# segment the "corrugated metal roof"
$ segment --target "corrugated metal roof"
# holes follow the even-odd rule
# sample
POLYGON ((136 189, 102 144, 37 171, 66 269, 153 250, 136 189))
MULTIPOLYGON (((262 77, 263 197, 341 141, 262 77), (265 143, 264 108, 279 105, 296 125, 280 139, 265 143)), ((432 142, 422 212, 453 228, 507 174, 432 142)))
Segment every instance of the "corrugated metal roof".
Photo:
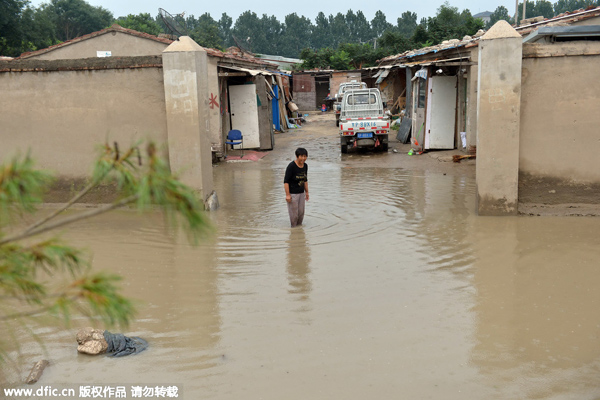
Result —
POLYGON ((378 79, 376 80, 376 84, 380 84, 389 74, 391 70, 392 69, 382 69, 376 76, 378 75, 378 79))
POLYGON ((567 24, 576 22, 600 16, 600 7, 596 7, 586 10, 582 9, 564 13, 554 17, 537 22, 517 27, 515 29, 519 34, 524 35, 542 26, 557 23, 562 23, 567 24))
POLYGON ((547 26, 541 27, 528 35, 523 39, 523 43, 533 43, 551 37, 553 40, 557 38, 596 37, 600 36, 600 26, 596 25, 584 25, 580 26, 547 26))
POLYGON ((265 75, 269 76, 274 75, 274 73, 264 70, 259 70, 243 68, 242 67, 226 66, 221 65, 218 67, 247 73, 252 76, 261 75, 265 75))
MULTIPOLYGON (((466 37, 462 40, 456 39, 441 44, 420 49, 416 49, 383 58, 378 62, 383 63, 388 63, 396 61, 404 60, 402 64, 407 65, 416 65, 411 63, 406 63, 405 60, 418 56, 435 53, 441 51, 463 47, 467 48, 477 46, 480 38, 483 34, 483 31, 476 33, 475 37, 466 37)), ((577 10, 569 13, 565 13, 546 20, 517 27, 514 29, 523 36, 542 26, 557 23, 561 23, 568 24, 600 16, 600 7, 596 7, 588 10, 577 10)), ((398 63, 393 66, 401 65, 398 63)))
MULTIPOLYGON (((438 45, 407 51, 403 53, 392 56, 389 56, 379 61, 381 62, 387 62, 399 60, 404 60, 423 55, 436 53, 442 51, 464 47, 472 43, 477 42, 484 32, 481 30, 476 37, 465 36, 462 40, 456 39, 448 41, 445 41, 438 45)), ((403 64, 410 64, 404 61, 403 64)), ((399 64, 393 64, 394 67, 399 64)))

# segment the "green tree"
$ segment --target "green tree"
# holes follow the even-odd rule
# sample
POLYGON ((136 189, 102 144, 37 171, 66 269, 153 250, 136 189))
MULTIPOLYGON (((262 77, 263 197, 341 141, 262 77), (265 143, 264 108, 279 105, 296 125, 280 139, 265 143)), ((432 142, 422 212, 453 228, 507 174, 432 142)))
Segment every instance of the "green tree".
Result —
POLYGON ((223 42, 223 46, 226 48, 234 45, 231 34, 233 21, 231 17, 229 17, 226 13, 222 13, 222 15, 218 22, 219 33, 221 37, 223 42))
POLYGON ((305 70, 313 69, 318 68, 323 69, 327 69, 331 68, 331 59, 336 52, 330 48, 323 48, 316 50, 305 48, 301 52, 299 57, 303 60, 302 64, 300 65, 300 69, 305 70))
POLYGON ((454 39, 461 39, 466 35, 474 35, 479 29, 483 29, 484 25, 483 20, 473 18, 468 8, 459 13, 458 8, 450 6, 448 2, 446 2, 439 7, 436 16, 428 18, 427 23, 427 32, 430 39, 434 44, 438 44, 445 40, 454 39))
POLYGON ((398 30, 405 38, 409 38, 413 35, 415 30, 417 26, 417 14, 413 12, 405 11, 397 20, 397 24, 398 30))
POLYGON ((56 36, 56 26, 46 13, 42 12, 40 8, 31 8, 28 1, 4 0, 0 0, 0 55, 13 56, 18 56, 22 53, 48 47, 59 42, 56 36))
POLYGON ((349 37, 347 38, 347 42, 354 43, 362 43, 367 41, 373 38, 373 36, 369 22, 361 11, 355 13, 350 9, 347 13, 345 17, 346 23, 348 27, 349 33, 349 37))
POLYGON ((122 296, 118 284, 120 277, 102 272, 95 272, 91 269, 90 260, 83 251, 69 245, 56 236, 47 236, 59 228, 128 205, 133 205, 141 212, 159 206, 168 216, 167 221, 185 228, 192 243, 196 243, 200 234, 207 231, 208 221, 204 214, 202 204, 192 189, 184 185, 172 175, 167 164, 157 153, 155 146, 149 143, 142 157, 139 147, 132 147, 121 153, 115 143, 114 147, 105 146, 96 162, 90 183, 67 204, 32 223, 25 223, 24 216, 37 216, 37 205, 51 179, 49 174, 35 168, 31 156, 17 157, 0 168, 0 302, 3 306, 0 312, 3 337, 16 326, 27 325, 26 318, 46 314, 58 317, 64 322, 68 322, 73 314, 81 314, 100 321, 109 327, 115 325, 126 326, 134 316, 135 310, 130 300, 122 296), (116 202, 91 210, 66 216, 63 212, 92 189, 107 181, 115 182, 121 196, 116 202), (67 283, 60 283, 58 277, 69 278, 67 283))
POLYGON ((352 64, 351 63, 352 61, 349 54, 345 50, 341 50, 335 52, 330 58, 330 64, 332 69, 339 70, 347 70, 351 69, 352 64))
POLYGON ((332 35, 330 31, 331 29, 329 20, 323 12, 319 12, 315 20, 315 24, 312 32, 311 47, 314 49, 318 49, 322 48, 331 47, 333 43, 333 39, 332 35))
POLYGON ((580 9, 584 9, 590 6, 596 6, 600 5, 600 1, 596 0, 597 1, 589 0, 558 0, 553 6, 554 14, 557 15, 567 12, 574 11, 580 9))
POLYGON ((237 19, 232 30, 232 35, 238 40, 240 45, 247 47, 246 50, 258 52, 261 50, 255 45, 260 45, 263 40, 261 36, 263 35, 263 29, 262 24, 256 13, 249 11, 244 11, 237 19))
POLYGON ((392 28, 392 25, 388 22, 386 17, 384 13, 379 9, 375 14, 374 18, 372 19, 370 24, 373 35, 377 38, 381 37, 385 31, 392 28))
POLYGON ((282 55, 286 52, 282 44, 284 27, 282 23, 279 22, 275 16, 268 16, 264 13, 260 21, 263 27, 263 36, 261 36, 263 40, 260 49, 260 53, 278 55, 282 55))
POLYGON ((410 41, 415 45, 413 46, 418 48, 432 46, 433 42, 425 25, 419 24, 416 28, 410 41))
POLYGON ((534 6, 533 14, 534 12, 535 16, 542 16, 545 18, 552 18, 554 15, 553 4, 550 2, 546 0, 537 0, 534 6))
POLYGON ((180 20, 183 19, 183 25, 185 28, 186 32, 181 32, 183 33, 187 33, 188 35, 199 27, 199 20, 192 14, 191 14, 186 17, 175 16, 176 20, 180 20))
POLYGON ((514 23, 512 16, 509 15, 508 10, 506 7, 502 6, 498 6, 494 12, 490 15, 490 20, 486 25, 486 29, 488 29, 500 20, 504 20, 512 24, 514 23))
POLYGON ((478 18, 474 18, 468 9, 464 9, 460 15, 460 19, 461 29, 458 29, 456 38, 461 39, 466 35, 470 35, 471 36, 477 33, 481 29, 485 29, 485 24, 482 20, 478 18))
POLYGON ((200 45, 208 48, 223 49, 223 41, 219 31, 218 23, 211 17, 209 13, 204 13, 193 23, 190 23, 189 27, 193 26, 193 30, 189 32, 190 37, 200 45))
POLYGON ((519 23, 524 19, 535 17, 534 12, 535 3, 532 1, 527 0, 526 3, 526 15, 524 18, 523 13, 523 2, 519 3, 518 10, 517 8, 518 15, 517 19, 519 23))
POLYGON ((34 8, 27 7, 23 14, 23 24, 25 32, 25 39, 28 43, 21 51, 31 51, 46 48, 59 42, 57 37, 56 28, 51 18, 40 8, 32 9, 34 8))
POLYGON ((11 56, 16 56, 21 53, 22 43, 24 32, 22 22, 22 14, 28 2, 19 0, 0 0, 0 55, 11 56))
POLYGON ((333 39, 331 44, 332 48, 336 48, 340 44, 349 42, 350 36, 350 31, 348 26, 344 15, 338 12, 335 16, 331 15, 329 17, 329 21, 330 31, 333 39))
POLYGON ((51 2, 41 6, 41 12, 46 13, 49 19, 55 27, 57 39, 61 41, 65 41, 106 28, 110 25, 114 18, 111 12, 101 7, 94 7, 83 0, 51 0, 51 2))
POLYGON ((286 15, 285 19, 281 43, 282 48, 279 55, 290 57, 298 57, 303 48, 310 47, 311 42, 313 25, 309 19, 303 16, 299 16, 295 13, 286 15))
POLYGON ((346 43, 348 44, 343 44, 338 47, 336 54, 342 52, 346 53, 350 59, 350 67, 354 69, 359 69, 365 67, 374 65, 377 58, 377 54, 374 50, 373 46, 367 43, 360 44, 356 43, 346 43))
POLYGON ((154 35, 156 36, 161 33, 161 28, 151 16, 149 13, 141 13, 136 15, 132 14, 129 14, 125 17, 120 17, 114 22, 124 28, 125 28, 154 35))
POLYGON ((555 5, 546 0, 538 0, 534 2, 527 0, 526 3, 526 15, 527 16, 523 17, 523 3, 520 3, 518 7, 518 21, 525 19, 541 16, 548 18, 552 18, 555 14, 555 5))
POLYGON ((401 33, 396 30, 390 29, 385 32, 378 41, 378 48, 385 53, 382 54, 389 55, 398 54, 411 49, 412 45, 410 41, 401 33))

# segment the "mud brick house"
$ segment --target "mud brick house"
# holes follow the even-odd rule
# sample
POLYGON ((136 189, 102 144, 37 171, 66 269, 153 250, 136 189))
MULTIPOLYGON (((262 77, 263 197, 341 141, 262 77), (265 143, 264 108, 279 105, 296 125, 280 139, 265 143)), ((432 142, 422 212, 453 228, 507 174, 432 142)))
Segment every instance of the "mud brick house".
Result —
POLYGON ((245 148, 269 149, 273 147, 271 107, 266 80, 277 76, 277 66, 245 54, 225 53, 218 50, 203 48, 186 36, 175 40, 149 35, 114 25, 109 28, 44 49, 24 54, 14 60, 0 60, 0 119, 2 123, 0 130, 0 160, 29 149, 39 164, 66 179, 86 177, 95 154, 95 145, 116 141, 126 146, 140 139, 151 139, 162 145, 174 171, 184 171, 183 178, 207 197, 212 191, 211 161, 224 156, 227 151, 224 140, 230 128, 243 130, 245 148), (233 99, 229 93, 240 87, 246 89, 242 95, 252 106, 243 105, 244 118, 236 118, 232 109, 244 103, 238 98, 233 99))
POLYGON ((596 189, 600 188, 600 160, 597 156, 600 150, 600 115, 596 112, 600 107, 600 80, 594 78, 600 69, 600 7, 563 14, 551 19, 533 18, 514 28, 502 20, 485 33, 445 42, 439 45, 407 52, 383 59, 378 67, 369 71, 377 80, 378 85, 388 87, 388 104, 399 104, 404 96, 412 135, 425 150, 448 149, 462 149, 477 156, 478 211, 483 215, 510 215, 526 209, 526 203, 551 206, 557 203, 599 203, 596 189))

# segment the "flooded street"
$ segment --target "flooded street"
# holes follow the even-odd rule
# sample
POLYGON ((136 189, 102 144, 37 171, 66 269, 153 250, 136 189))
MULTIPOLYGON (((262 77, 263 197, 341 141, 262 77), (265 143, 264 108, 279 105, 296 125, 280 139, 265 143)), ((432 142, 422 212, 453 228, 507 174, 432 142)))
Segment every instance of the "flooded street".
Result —
MULTIPOLYGON (((93 267, 125 276, 125 293, 138 301, 138 318, 124 334, 146 338, 151 346, 139 355, 117 359, 76 354, 75 329, 88 323, 77 320, 69 331, 39 327, 37 332, 46 345, 45 354, 36 344, 23 343, 20 374, 26 376, 32 363, 44 357, 52 361, 38 385, 178 385, 184 399, 267 399, 271 400, 342 399, 600 399, 600 273, 600 220, 596 218, 524 217, 477 217, 475 213, 475 182, 472 165, 446 165, 450 170, 396 167, 394 158, 407 157, 405 153, 340 155, 333 116, 317 118, 297 132, 276 135, 277 149, 258 162, 223 162, 214 167, 215 186, 222 207, 211 215, 216 232, 197 247, 188 245, 184 236, 166 229, 160 214, 141 217, 133 211, 119 211, 77 225, 64 236, 93 254, 93 267), (297 146, 308 148, 310 198, 303 227, 290 229, 283 187, 283 173, 297 146)), ((9 380, 23 379, 6 367, 9 380)))

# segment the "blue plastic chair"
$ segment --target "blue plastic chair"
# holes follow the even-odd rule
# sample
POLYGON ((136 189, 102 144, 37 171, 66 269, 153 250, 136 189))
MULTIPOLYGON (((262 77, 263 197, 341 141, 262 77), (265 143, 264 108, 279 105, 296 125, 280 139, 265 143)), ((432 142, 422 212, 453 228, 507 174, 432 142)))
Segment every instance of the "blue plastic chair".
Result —
POLYGON ((230 130, 227 135, 227 139, 225 143, 231 145, 231 149, 233 150, 235 145, 241 145, 241 149, 243 149, 243 136, 240 130, 230 130))

